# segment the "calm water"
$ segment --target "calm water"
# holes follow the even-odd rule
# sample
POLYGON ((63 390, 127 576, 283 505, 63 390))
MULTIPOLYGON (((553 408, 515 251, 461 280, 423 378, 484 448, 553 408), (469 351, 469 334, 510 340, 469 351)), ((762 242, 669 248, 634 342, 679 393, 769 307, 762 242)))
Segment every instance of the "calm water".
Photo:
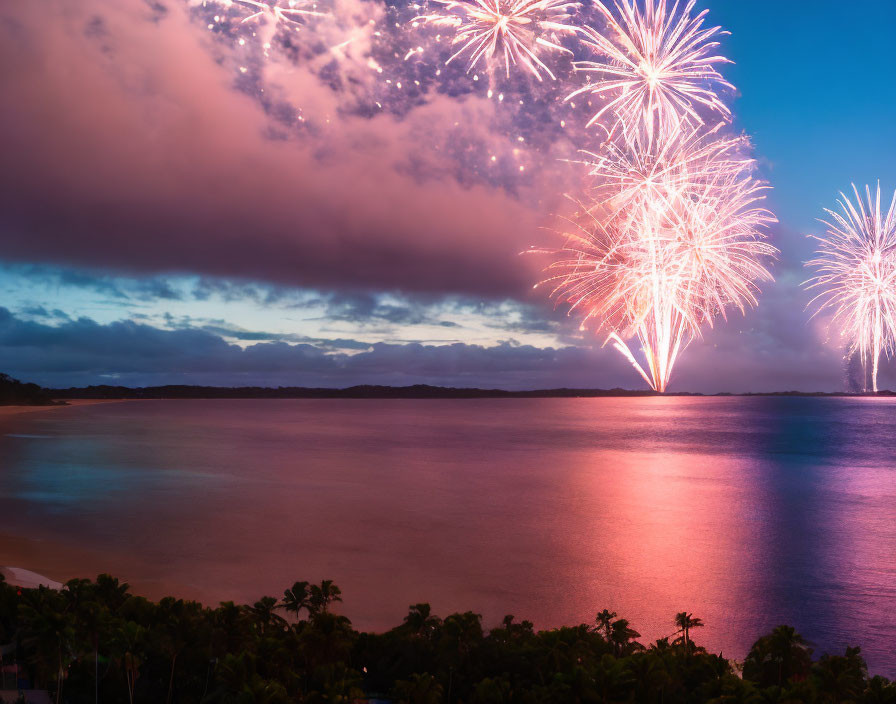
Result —
POLYGON ((281 594, 294 580, 332 578, 344 589, 344 611, 359 627, 381 629, 398 624, 411 603, 428 599, 439 614, 472 608, 492 626, 507 612, 545 627, 589 621, 605 606, 629 618, 646 640, 670 634, 676 611, 691 610, 708 623, 697 638, 713 650, 741 659, 757 635, 781 622, 794 624, 822 651, 862 644, 873 672, 896 676, 896 403, 885 399, 652 398, 604 399, 384 401, 185 401, 131 402, 62 409, 0 421, 0 563, 28 567, 58 578, 112 571, 151 597, 170 592, 211 602, 281 594))

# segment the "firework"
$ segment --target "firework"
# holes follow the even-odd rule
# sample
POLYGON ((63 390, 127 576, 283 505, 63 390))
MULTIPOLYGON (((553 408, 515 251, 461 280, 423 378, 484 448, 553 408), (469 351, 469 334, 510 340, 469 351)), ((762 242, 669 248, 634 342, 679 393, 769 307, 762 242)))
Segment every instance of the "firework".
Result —
POLYGON ((555 80, 554 74, 539 55, 554 52, 573 53, 560 44, 561 36, 574 34, 578 29, 569 23, 572 14, 581 4, 564 0, 433 0, 439 11, 414 20, 455 30, 452 44, 461 47, 445 62, 448 63, 465 54, 468 58, 468 72, 481 62, 491 63, 497 54, 503 62, 506 75, 510 76, 511 66, 520 66, 541 82, 543 73, 555 80))
POLYGON ((596 79, 568 95, 567 100, 584 93, 599 97, 603 104, 587 125, 593 124, 606 114, 612 115, 611 132, 618 127, 628 134, 643 133, 649 143, 675 133, 686 123, 696 125, 704 123, 699 111, 704 110, 729 118, 731 113, 716 92, 719 87, 734 89, 716 70, 715 64, 728 63, 728 59, 714 53, 719 43, 714 39, 723 34, 719 27, 703 28, 706 10, 693 17, 690 13, 695 3, 690 0, 679 13, 677 1, 669 11, 666 0, 644 0, 643 10, 632 0, 616 0, 614 13, 599 0, 595 0, 595 5, 605 18, 609 37, 590 28, 584 29, 584 43, 600 57, 596 60, 576 62, 575 69, 596 79))
POLYGON ((265 19, 272 27, 280 24, 297 25, 307 16, 323 16, 324 13, 316 11, 313 4, 307 0, 289 0, 282 6, 278 0, 272 0, 268 2, 264 0, 190 0, 190 5, 200 5, 204 7, 209 4, 222 7, 226 9, 237 8, 250 13, 240 20, 240 24, 254 23, 265 19))
POLYGON ((596 167, 603 178, 588 205, 579 203, 579 212, 570 219, 564 247, 552 253, 558 258, 547 268, 551 275, 542 283, 552 285, 552 298, 583 314, 582 330, 592 319, 655 391, 664 392, 679 354, 716 317, 733 308, 742 311, 756 304, 757 282, 772 280, 765 263, 777 250, 767 242, 763 230, 775 217, 759 205, 766 186, 752 177, 752 161, 735 157, 736 141, 702 144, 699 138, 687 138, 673 147, 661 150, 662 159, 638 153, 627 156, 629 163, 640 165, 641 172, 614 178, 596 167), (637 336, 646 360, 645 369, 624 340, 637 336))
POLYGON ((618 215, 626 212, 637 216, 638 207, 629 207, 638 203, 657 203, 661 206, 666 206, 676 199, 686 198, 695 184, 712 182, 719 183, 753 169, 754 161, 746 155, 750 148, 749 140, 742 136, 722 136, 719 131, 724 126, 720 123, 710 130, 695 128, 685 131, 678 131, 664 141, 645 144, 635 136, 633 140, 617 140, 606 143, 601 153, 582 152, 588 159, 589 175, 594 177, 596 194, 618 215))
POLYGON ((298 23, 304 16, 320 16, 323 14, 303 6, 306 4, 295 0, 289 0, 284 8, 275 1, 270 3, 258 0, 230 0, 230 4, 238 4, 247 8, 252 13, 241 20, 241 24, 265 18, 275 23, 298 23))
POLYGON ((815 316, 824 311, 833 312, 832 322, 840 327, 850 354, 859 353, 865 374, 865 389, 870 370, 872 390, 876 392, 880 353, 888 356, 893 353, 896 341, 896 193, 887 211, 882 211, 880 185, 874 192, 866 185, 864 201, 854 184, 855 203, 843 193, 838 203, 842 212, 826 210, 831 219, 820 221, 828 228, 825 237, 814 237, 819 243, 815 258, 807 262, 819 272, 806 282, 807 288, 820 290, 810 305, 816 306, 815 316))

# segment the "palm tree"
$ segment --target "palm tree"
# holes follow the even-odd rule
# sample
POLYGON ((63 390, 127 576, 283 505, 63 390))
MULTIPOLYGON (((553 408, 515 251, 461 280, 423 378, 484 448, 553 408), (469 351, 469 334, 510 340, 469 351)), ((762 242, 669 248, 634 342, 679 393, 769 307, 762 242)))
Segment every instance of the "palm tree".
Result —
POLYGON ((807 641, 790 626, 779 626, 772 631, 770 644, 773 656, 779 663, 779 685, 794 675, 803 676, 811 664, 811 650, 807 641), (788 677, 782 677, 785 669, 789 672, 788 677))
POLYGON ((278 602, 274 597, 264 596, 251 607, 247 610, 259 627, 261 635, 264 636, 266 629, 277 626, 281 628, 286 624, 285 620, 273 611, 278 607, 278 602))
POLYGON ((414 635, 419 637, 428 636, 441 622, 439 618, 432 615, 430 603, 419 603, 409 607, 408 615, 404 618, 404 623, 407 629, 414 635))
POLYGON ((810 671, 812 650, 808 642, 790 626, 782 625, 774 629, 771 634, 762 637, 753 646, 744 662, 743 677, 764 687, 776 685, 781 687, 792 678, 804 678, 810 671))
POLYGON ((126 675, 127 685, 130 704, 134 702, 135 685, 140 673, 142 662, 140 655, 146 635, 146 628, 132 621, 126 621, 121 627, 117 634, 121 656, 121 663, 126 675))
POLYGON ((128 593, 129 587, 129 583, 121 583, 118 578, 113 577, 107 574, 101 574, 97 576, 95 583, 94 592, 97 600, 114 613, 127 601, 130 596, 128 593))
POLYGON ((20 605, 20 612, 29 625, 26 634, 26 642, 34 643, 38 663, 47 674, 51 671, 51 663, 55 666, 56 690, 56 700, 57 704, 61 701, 62 689, 66 671, 74 655, 73 651, 76 634, 75 623, 65 599, 59 593, 41 585, 35 590, 30 590, 27 599, 20 605))
POLYGON ((618 619, 612 623, 611 627, 609 640, 613 645, 616 652, 617 656, 625 655, 634 650, 643 648, 639 644, 631 642, 636 638, 640 637, 640 633, 629 627, 629 622, 625 619, 618 619))
POLYGON ((330 604, 336 602, 342 602, 341 591, 331 580, 323 580, 320 585, 311 585, 309 595, 307 608, 312 615, 319 613, 327 613, 330 604))
POLYGON ((681 612, 675 615, 675 623, 679 630, 683 635, 683 641, 685 645, 686 651, 690 651, 691 642, 689 636, 690 629, 702 627, 705 625, 700 618, 694 617, 692 613, 681 612))
POLYGON ((469 611, 451 614, 444 619, 438 644, 440 649, 444 649, 444 653, 449 653, 453 664, 460 664, 466 661, 475 647, 483 638, 483 633, 481 623, 481 615, 469 611))
POLYGON ((896 704, 896 686, 884 677, 880 676, 874 676, 868 680, 862 701, 866 704, 896 704))
POLYGON ((310 611, 309 594, 309 583, 305 581, 296 581, 292 587, 284 591, 284 596, 280 603, 277 607, 295 615, 296 620, 299 620, 299 615, 302 609, 310 611))
POLYGON ((592 673, 593 684, 600 701, 606 703, 624 701, 629 699, 635 684, 635 680, 630 668, 630 661, 616 658, 606 653, 596 665, 592 673))
POLYGON ((109 609, 97 598, 97 586, 87 579, 71 579, 64 586, 62 592, 74 617, 75 622, 82 634, 87 636, 94 661, 94 686, 95 701, 98 701, 99 677, 99 647, 100 633, 107 628, 110 618, 109 609))
POLYGON ((155 634, 158 638, 158 648, 170 658, 168 690, 166 700, 167 704, 171 703, 173 695, 175 676, 175 669, 179 655, 190 645, 191 621, 201 607, 194 602, 188 602, 170 597, 165 597, 159 602, 156 617, 156 623, 155 634))
POLYGON ((821 689, 830 701, 839 702, 853 702, 859 700, 864 690, 868 676, 867 665, 861 655, 861 649, 857 647, 847 647, 844 656, 824 654, 814 667, 814 678, 819 684, 821 689))
POLYGON ((610 640, 611 628, 612 621, 616 618, 617 613, 604 609, 596 615, 596 621, 597 625, 596 628, 597 632, 603 635, 604 639, 608 641, 610 640))

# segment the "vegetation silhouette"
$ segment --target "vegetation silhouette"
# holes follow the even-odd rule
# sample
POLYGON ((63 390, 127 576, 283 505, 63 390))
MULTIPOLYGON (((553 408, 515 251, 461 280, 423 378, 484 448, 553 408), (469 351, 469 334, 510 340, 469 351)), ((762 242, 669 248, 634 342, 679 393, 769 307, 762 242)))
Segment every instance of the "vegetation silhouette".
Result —
POLYGON ((54 396, 47 390, 33 383, 24 383, 12 378, 0 372, 0 405, 61 405, 53 400, 54 396))
POLYGON ((813 662, 811 646, 790 626, 780 626, 756 641, 742 667, 695 644, 690 632, 704 624, 690 612, 679 612, 670 622, 676 632, 645 647, 628 621, 604 609, 592 623, 540 631, 508 614, 497 628, 483 630, 481 615, 469 611, 438 618, 427 603, 414 604, 400 625, 384 633, 357 632, 346 617, 332 612, 342 593, 332 581, 294 583, 280 600, 265 595, 251 606, 224 602, 214 608, 168 596, 156 603, 130 593, 128 585, 102 574, 96 580, 72 579, 61 590, 16 588, 0 581, 0 644, 6 644, 4 665, 19 664, 20 685, 47 688, 57 703, 106 702, 189 704, 228 704, 343 703, 382 700, 403 704, 540 704, 640 702, 662 704, 776 702, 896 704, 896 685, 881 677, 870 677, 858 646, 813 662))

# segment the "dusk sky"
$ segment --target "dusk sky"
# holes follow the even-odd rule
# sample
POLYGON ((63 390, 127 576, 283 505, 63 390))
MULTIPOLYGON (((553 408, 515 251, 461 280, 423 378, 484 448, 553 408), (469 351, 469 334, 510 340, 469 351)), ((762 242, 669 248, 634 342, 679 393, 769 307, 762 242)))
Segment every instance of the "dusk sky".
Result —
MULTIPOLYGON (((582 111, 562 102, 570 73, 560 66, 557 83, 466 74, 462 65, 443 66, 448 48, 408 26, 414 9, 377 0, 332 0, 326 17, 293 32, 260 25, 254 38, 239 23, 240 14, 179 0, 3 2, 0 12, 0 372, 49 386, 165 384, 345 386, 361 383, 531 388, 567 386, 643 388, 643 383, 621 356, 532 288, 545 262, 520 251, 553 243, 552 224, 581 179, 575 150, 589 146, 582 111)), ((730 31, 721 49, 734 63, 721 69, 738 90, 732 101, 736 128, 751 135, 778 222, 770 236, 781 255, 754 311, 721 319, 687 350, 672 376, 671 391, 845 390, 847 384, 841 339, 805 310, 810 296, 800 288, 824 207, 834 208, 839 191, 879 180, 888 198, 896 185, 896 54, 892 50, 896 5, 881 1, 703 0, 710 22, 730 31)), ((880 387, 896 387, 896 362, 886 361, 881 372, 880 387)))

